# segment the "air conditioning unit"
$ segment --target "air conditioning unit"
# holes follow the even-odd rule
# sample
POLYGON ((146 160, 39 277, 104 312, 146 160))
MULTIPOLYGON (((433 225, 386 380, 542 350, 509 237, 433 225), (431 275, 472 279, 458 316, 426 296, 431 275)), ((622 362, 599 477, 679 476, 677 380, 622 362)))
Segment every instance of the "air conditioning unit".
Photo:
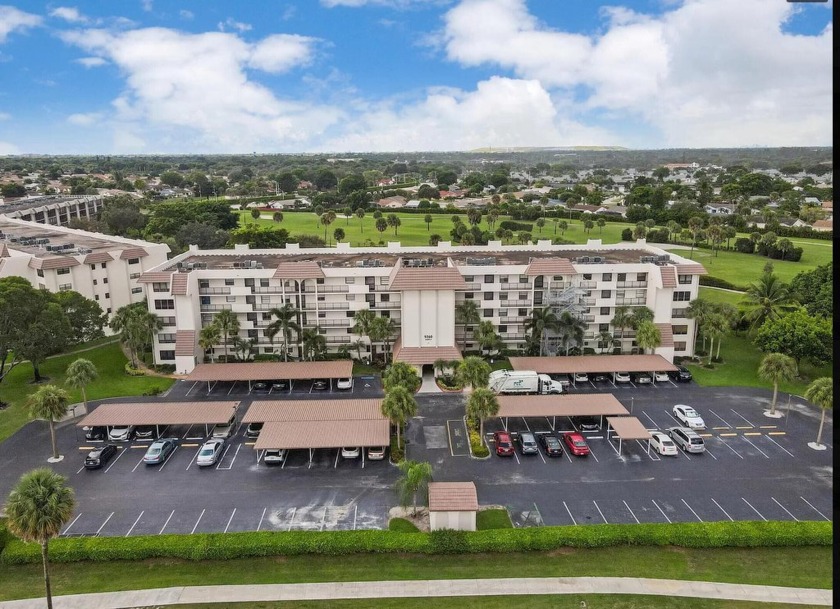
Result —
POLYGON ((590 261, 593 263, 604 263, 605 259, 604 258, 600 256, 595 256, 597 257, 592 257, 590 261))

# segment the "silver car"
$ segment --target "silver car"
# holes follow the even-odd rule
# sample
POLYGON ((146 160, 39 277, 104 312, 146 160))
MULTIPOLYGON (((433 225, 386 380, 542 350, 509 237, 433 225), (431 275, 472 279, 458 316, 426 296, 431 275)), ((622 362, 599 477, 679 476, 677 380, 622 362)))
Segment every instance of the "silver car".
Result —
POLYGON ((225 440, 220 438, 212 438, 204 443, 200 449, 196 458, 196 464, 200 467, 212 466, 219 461, 223 452, 225 444, 225 440))
POLYGON ((135 425, 123 425, 121 426, 115 426, 111 428, 108 434, 108 438, 110 441, 125 442, 132 440, 135 432, 135 425))
POLYGON ((701 453, 705 452, 705 443, 702 437, 692 430, 685 427, 671 427, 666 430, 668 434, 675 444, 687 453, 701 453))
POLYGON ((520 453, 524 455, 529 454, 539 454, 538 446, 534 434, 530 432, 520 432, 518 435, 518 441, 520 449, 520 453))

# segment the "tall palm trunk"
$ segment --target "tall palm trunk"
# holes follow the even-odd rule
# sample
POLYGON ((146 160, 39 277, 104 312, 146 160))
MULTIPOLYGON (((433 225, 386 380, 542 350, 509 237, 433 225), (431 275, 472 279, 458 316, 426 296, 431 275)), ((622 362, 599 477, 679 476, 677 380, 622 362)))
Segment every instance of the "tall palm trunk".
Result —
POLYGON ((47 609, 53 609, 51 590, 48 556, 48 540, 44 540, 41 546, 45 588, 45 593, 47 604, 47 609))
POLYGON ((714 349, 714 336, 711 336, 710 339, 709 352, 708 365, 711 366, 712 362, 713 355, 714 349))
POLYGON ((773 388, 773 394, 770 413, 771 415, 775 414, 776 410, 777 399, 778 385, 778 381, 774 379, 773 388))
POLYGON ((816 442, 817 444, 821 444, 821 437, 823 430, 825 415, 826 409, 823 408, 822 411, 820 423, 816 442))
POLYGON ((87 407, 86 388, 82 385, 81 390, 83 398, 83 402, 85 409, 85 411, 87 411, 87 407))
POLYGON ((57 449, 55 431, 54 422, 51 418, 49 421, 49 426, 51 438, 53 457, 56 461, 59 457, 57 449))
POLYGON ((716 359, 720 360, 720 352, 722 340, 722 337, 719 337, 718 340, 716 356, 716 359))

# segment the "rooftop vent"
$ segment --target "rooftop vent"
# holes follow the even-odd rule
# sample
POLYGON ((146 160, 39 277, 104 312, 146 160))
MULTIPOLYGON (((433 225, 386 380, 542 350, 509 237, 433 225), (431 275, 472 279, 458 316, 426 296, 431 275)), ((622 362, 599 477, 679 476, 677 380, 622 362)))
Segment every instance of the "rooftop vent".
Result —
POLYGON ((496 257, 467 257, 465 261, 467 266, 492 266, 496 264, 496 257))
POLYGON ((655 264, 657 261, 658 256, 641 256, 640 258, 640 262, 644 264, 645 263, 651 263, 655 264))

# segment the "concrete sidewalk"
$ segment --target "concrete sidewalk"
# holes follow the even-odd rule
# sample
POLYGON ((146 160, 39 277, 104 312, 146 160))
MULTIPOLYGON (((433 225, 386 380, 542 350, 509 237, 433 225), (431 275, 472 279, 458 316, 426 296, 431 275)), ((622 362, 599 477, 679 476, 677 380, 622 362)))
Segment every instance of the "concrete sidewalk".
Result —
MULTIPOLYGON (((54 608, 59 609, 116 609, 200 603, 221 603, 343 599, 484 596, 620 594, 719 599, 760 602, 832 606, 832 590, 641 578, 582 577, 578 578, 534 578, 422 580, 289 584, 239 585, 176 587, 157 589, 60 596, 54 597, 54 608)), ((43 609, 45 601, 41 598, 0 602, 0 609, 43 609)))

